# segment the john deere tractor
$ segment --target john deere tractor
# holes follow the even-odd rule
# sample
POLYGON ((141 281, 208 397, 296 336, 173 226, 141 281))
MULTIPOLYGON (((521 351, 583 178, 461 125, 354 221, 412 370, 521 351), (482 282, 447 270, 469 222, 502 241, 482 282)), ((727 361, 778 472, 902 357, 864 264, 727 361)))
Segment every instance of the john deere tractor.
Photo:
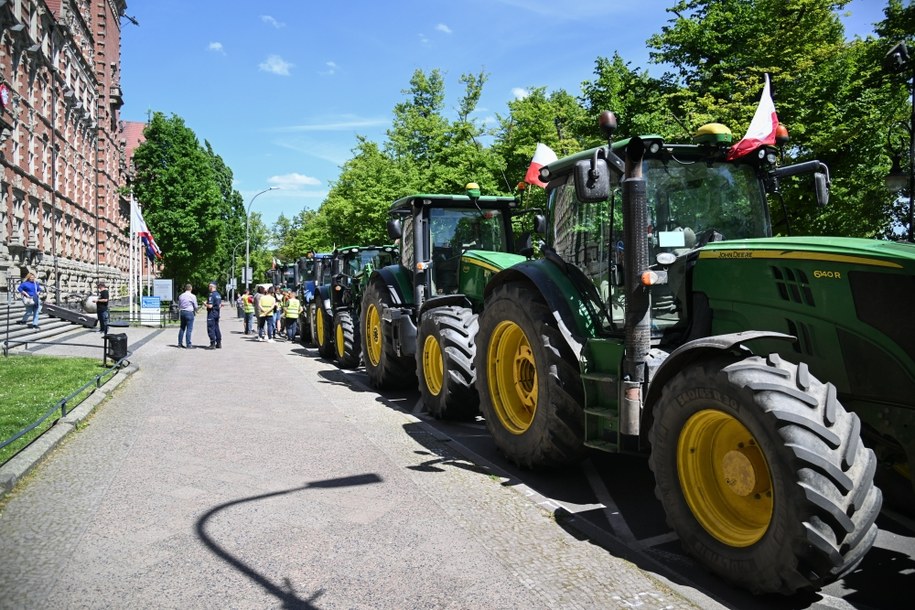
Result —
POLYGON ((478 412, 474 364, 477 317, 483 303, 483 289, 495 272, 526 259, 522 255, 513 253, 514 245, 510 218, 518 202, 512 197, 481 196, 478 185, 470 183, 464 195, 438 194, 420 194, 401 198, 392 204, 388 226, 389 236, 400 241, 400 260, 395 264, 373 271, 363 296, 361 317, 363 358, 370 381, 375 387, 386 389, 408 387, 416 383, 418 374, 423 403, 433 416, 445 418, 467 418, 478 412))
POLYGON ((850 572, 874 543, 883 496, 874 483, 878 468, 910 475, 915 467, 915 324, 905 303, 915 302, 915 245, 857 239, 818 237, 773 237, 766 196, 789 176, 813 172, 819 203, 828 199, 828 170, 817 160, 779 168, 775 147, 764 146, 730 160, 731 132, 717 123, 701 128, 692 144, 673 144, 653 135, 611 142, 615 119, 605 112, 601 128, 610 143, 554 162, 540 170, 549 201, 549 227, 542 259, 523 262, 495 274, 487 284, 476 342, 477 385, 487 426, 500 450, 523 467, 556 466, 578 460, 587 449, 646 454, 667 519, 686 549, 713 572, 752 591, 789 593, 821 586, 850 572))
POLYGON ((397 249, 391 245, 379 246, 349 246, 336 249, 332 254, 331 270, 328 282, 316 288, 315 301, 318 307, 316 312, 317 328, 322 329, 315 335, 322 356, 335 358, 340 368, 354 368, 359 365, 361 356, 361 344, 358 319, 362 295, 369 276, 374 269, 387 266, 395 262, 397 249))

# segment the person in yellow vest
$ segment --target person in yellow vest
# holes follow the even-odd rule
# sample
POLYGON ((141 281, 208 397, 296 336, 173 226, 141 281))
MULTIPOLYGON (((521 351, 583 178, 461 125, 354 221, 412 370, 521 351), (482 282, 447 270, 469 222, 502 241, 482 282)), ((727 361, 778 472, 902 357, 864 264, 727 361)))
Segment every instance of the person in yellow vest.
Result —
POLYGON ((249 290, 246 288, 241 298, 244 317, 244 334, 248 335, 252 330, 253 321, 255 317, 255 311, 253 295, 251 295, 249 290))
POLYGON ((294 293, 288 293, 288 297, 284 311, 286 336, 289 341, 293 341, 296 335, 298 318, 301 312, 301 306, 299 301, 294 293))
POLYGON ((257 291, 262 293, 257 303, 258 329, 258 341, 264 341, 264 330, 266 325, 267 335, 267 342, 274 342, 275 328, 273 316, 276 302, 272 286, 269 292, 263 292, 263 287, 259 287, 257 291))

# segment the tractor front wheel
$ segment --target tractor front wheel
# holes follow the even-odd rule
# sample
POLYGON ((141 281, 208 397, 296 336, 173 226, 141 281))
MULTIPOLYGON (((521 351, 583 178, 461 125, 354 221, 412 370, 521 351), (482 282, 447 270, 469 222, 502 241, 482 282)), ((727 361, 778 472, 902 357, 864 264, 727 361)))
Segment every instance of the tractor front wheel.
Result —
POLYGON ((805 364, 793 365, 774 354, 768 357, 727 355, 691 363, 667 382, 653 410, 654 421, 649 433, 652 451, 648 461, 656 480, 656 494, 666 512, 668 525, 678 534, 685 549, 718 576, 755 593, 792 593, 822 586, 853 570, 875 541, 882 494, 874 485, 876 457, 860 440, 860 420, 837 401, 835 388, 812 377, 805 364))
POLYGON ((338 366, 345 369, 350 369, 355 368, 359 365, 360 357, 361 341, 359 337, 358 328, 354 325, 351 312, 347 310, 336 312, 334 321, 335 337, 335 349, 338 366))
POLYGON ((316 302, 315 321, 315 334, 319 355, 329 359, 334 357, 334 347, 332 337, 332 319, 320 302, 316 302))
POLYGON ((399 356, 396 351, 393 337, 390 332, 386 333, 382 322, 384 310, 392 306, 392 302, 388 288, 383 282, 375 280, 368 285, 363 296, 360 323, 362 331, 362 351, 367 375, 372 386, 381 389, 397 389, 411 387, 416 382, 415 361, 412 357, 399 356))
POLYGON ((477 379, 481 410, 497 447, 513 462, 524 467, 544 467, 565 465, 579 460, 583 454, 584 420, 583 408, 584 398, 576 360, 559 331, 552 313, 538 292, 524 284, 511 283, 495 288, 487 299, 479 320, 476 361, 477 379))
POLYGON ((478 328, 477 317, 469 308, 453 306, 435 308, 425 313, 418 331, 417 346, 417 370, 422 400, 427 411, 436 418, 449 419, 468 419, 475 416, 479 409, 479 396, 475 387, 476 371, 473 361, 476 352, 474 343, 478 328))

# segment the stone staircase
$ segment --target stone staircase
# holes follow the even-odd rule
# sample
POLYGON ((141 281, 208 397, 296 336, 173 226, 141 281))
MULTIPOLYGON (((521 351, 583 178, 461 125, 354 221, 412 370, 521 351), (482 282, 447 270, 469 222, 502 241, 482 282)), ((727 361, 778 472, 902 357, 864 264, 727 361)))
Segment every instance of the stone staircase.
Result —
MULTIPOLYGON (((0 341, 10 351, 27 349, 37 341, 57 341, 86 330, 87 325, 49 315, 48 309, 43 308, 39 316, 39 326, 38 330, 17 323, 25 313, 25 306, 18 299, 10 303, 0 303, 0 341)), ((93 314, 88 316, 94 322, 90 327, 96 327, 97 323, 93 314)))

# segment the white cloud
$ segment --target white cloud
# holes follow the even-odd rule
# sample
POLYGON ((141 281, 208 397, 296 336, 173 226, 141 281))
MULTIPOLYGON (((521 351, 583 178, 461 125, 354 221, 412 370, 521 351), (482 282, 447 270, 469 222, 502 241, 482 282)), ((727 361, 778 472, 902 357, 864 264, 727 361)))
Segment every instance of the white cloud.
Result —
POLYGON ((219 53, 225 55, 224 47, 223 47, 222 43, 218 42, 210 42, 208 46, 208 50, 214 52, 219 53))
POLYGON ((527 98, 530 94, 529 90, 519 87, 514 87, 511 91, 514 98, 519 100, 527 98))
POLYGON ((447 34, 451 34, 452 30, 446 24, 440 23, 436 25, 435 29, 440 32, 447 34))
POLYGON ((270 55, 266 60, 259 65, 259 69, 263 71, 279 75, 286 76, 290 76, 290 69, 295 65, 284 60, 278 55, 270 55))
POLYGON ((301 190, 305 187, 310 186, 316 186, 321 184, 321 181, 316 178, 296 173, 273 176, 267 179, 267 183, 273 186, 277 186, 283 190, 301 190))
POLYGON ((285 27, 286 23, 277 21, 274 17, 268 15, 261 15, 260 18, 263 23, 270 25, 275 28, 278 29, 285 27))
POLYGON ((320 74, 325 75, 334 75, 338 69, 338 65, 333 61, 325 61, 326 70, 319 72, 320 74))
POLYGON ((281 127, 269 130, 272 132, 306 132, 329 131, 340 131, 355 130, 368 127, 386 126, 390 124, 390 118, 373 118, 359 117, 351 115, 343 115, 329 118, 327 121, 281 127))
POLYGON ((420 43, 425 46, 429 44, 429 38, 424 34, 420 33, 418 35, 420 43))

